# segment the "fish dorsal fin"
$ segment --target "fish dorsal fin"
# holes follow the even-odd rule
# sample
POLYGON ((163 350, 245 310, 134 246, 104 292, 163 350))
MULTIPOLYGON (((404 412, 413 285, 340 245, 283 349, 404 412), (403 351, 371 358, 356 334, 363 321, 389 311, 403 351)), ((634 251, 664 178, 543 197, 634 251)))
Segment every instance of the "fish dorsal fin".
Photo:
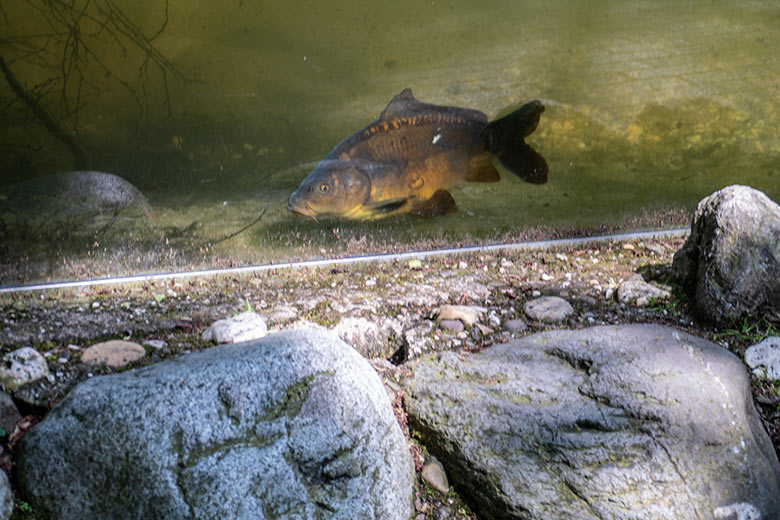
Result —
POLYGON ((379 116, 379 120, 389 120, 397 117, 412 116, 418 114, 424 110, 428 105, 415 99, 410 88, 405 88, 391 100, 379 116))
POLYGON ((487 116, 481 111, 465 108, 438 105, 421 102, 415 99, 410 88, 406 88, 394 97, 392 99, 381 113, 377 121, 388 121, 400 118, 408 118, 413 121, 417 116, 426 115, 452 121, 459 120, 483 123, 487 123, 487 116))

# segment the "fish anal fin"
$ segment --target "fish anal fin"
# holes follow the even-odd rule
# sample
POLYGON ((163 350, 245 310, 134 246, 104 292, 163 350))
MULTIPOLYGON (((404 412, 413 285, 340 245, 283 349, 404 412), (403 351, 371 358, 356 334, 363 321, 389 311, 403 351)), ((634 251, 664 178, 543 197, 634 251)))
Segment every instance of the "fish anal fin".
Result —
POLYGON ((469 166, 469 171, 465 178, 467 181, 474 182, 498 182, 501 176, 493 164, 492 157, 488 154, 480 154, 471 159, 469 166))
POLYGON ((547 180, 548 166, 544 158, 539 154, 529 145, 525 143, 522 143, 513 147, 505 149, 498 159, 502 165, 526 182, 537 184, 544 184, 547 180))
POLYGON ((453 214, 457 211, 457 206, 451 194, 447 190, 439 189, 429 199, 420 202, 416 204, 411 208, 410 213, 420 216, 425 217, 453 214))

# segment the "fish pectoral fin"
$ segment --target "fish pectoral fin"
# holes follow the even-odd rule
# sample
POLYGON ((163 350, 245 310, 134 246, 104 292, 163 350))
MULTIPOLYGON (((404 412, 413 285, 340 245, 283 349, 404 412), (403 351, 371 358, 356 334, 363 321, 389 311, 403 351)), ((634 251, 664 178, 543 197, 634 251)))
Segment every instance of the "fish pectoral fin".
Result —
POLYGON ((471 159, 469 166, 469 171, 465 178, 467 181, 474 182, 498 182, 501 176, 493 164, 491 155, 483 154, 471 159))
POLYGON ((368 211, 369 214, 373 216, 378 216, 393 212, 403 207, 410 199, 410 197, 406 197, 404 198, 400 198, 388 199, 364 204, 364 206, 368 211))
POLYGON ((440 189, 434 193, 432 197, 416 204, 411 208, 410 213, 420 216, 426 217, 451 214, 457 212, 457 206, 451 194, 447 190, 440 189))

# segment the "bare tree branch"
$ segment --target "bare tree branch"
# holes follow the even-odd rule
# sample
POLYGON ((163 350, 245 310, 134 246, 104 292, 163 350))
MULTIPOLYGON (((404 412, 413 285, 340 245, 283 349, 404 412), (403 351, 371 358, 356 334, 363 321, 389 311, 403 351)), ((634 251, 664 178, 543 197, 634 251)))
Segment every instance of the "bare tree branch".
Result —
POLYGON ((60 127, 23 88, 18 82, 6 64, 2 55, 0 55, 0 69, 8 82, 12 90, 36 116, 43 126, 50 132, 52 136, 63 143, 70 151, 74 159, 74 166, 78 169, 82 169, 86 167, 86 160, 83 152, 73 139, 60 128, 60 127))
MULTIPOLYGON (((0 52, 4 56, 3 72, 14 93, 53 136, 67 145, 77 163, 85 163, 82 148, 70 134, 79 135, 83 110, 96 95, 112 91, 112 82, 128 95, 137 109, 136 131, 153 121, 174 117, 169 84, 170 78, 186 83, 186 79, 154 42, 167 28, 169 20, 169 3, 165 0, 162 20, 151 36, 146 36, 143 28, 132 20, 114 0, 24 0, 24 7, 40 16, 42 32, 22 36, 0 37, 0 52), (30 89, 12 73, 18 63, 18 71, 31 69, 51 73, 50 77, 30 89), (120 62, 106 61, 106 57, 119 55, 127 59, 120 62), (164 110, 160 113, 153 106, 161 98, 164 110), (159 97, 150 97, 150 92, 157 92, 159 97), (50 114, 43 107, 49 107, 50 114)), ((0 3, 0 14, 5 25, 14 25, 14 16, 21 16, 22 9, 5 10, 0 3)), ((0 117, 13 105, 6 103, 0 113, 0 117)))

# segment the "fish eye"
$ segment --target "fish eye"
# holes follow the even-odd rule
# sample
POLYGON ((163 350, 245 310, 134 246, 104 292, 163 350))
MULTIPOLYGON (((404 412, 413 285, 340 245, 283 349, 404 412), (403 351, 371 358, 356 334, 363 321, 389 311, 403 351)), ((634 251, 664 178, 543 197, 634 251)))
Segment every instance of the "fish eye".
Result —
POLYGON ((330 189, 330 185, 328 184, 324 183, 319 186, 320 193, 327 193, 330 189))

